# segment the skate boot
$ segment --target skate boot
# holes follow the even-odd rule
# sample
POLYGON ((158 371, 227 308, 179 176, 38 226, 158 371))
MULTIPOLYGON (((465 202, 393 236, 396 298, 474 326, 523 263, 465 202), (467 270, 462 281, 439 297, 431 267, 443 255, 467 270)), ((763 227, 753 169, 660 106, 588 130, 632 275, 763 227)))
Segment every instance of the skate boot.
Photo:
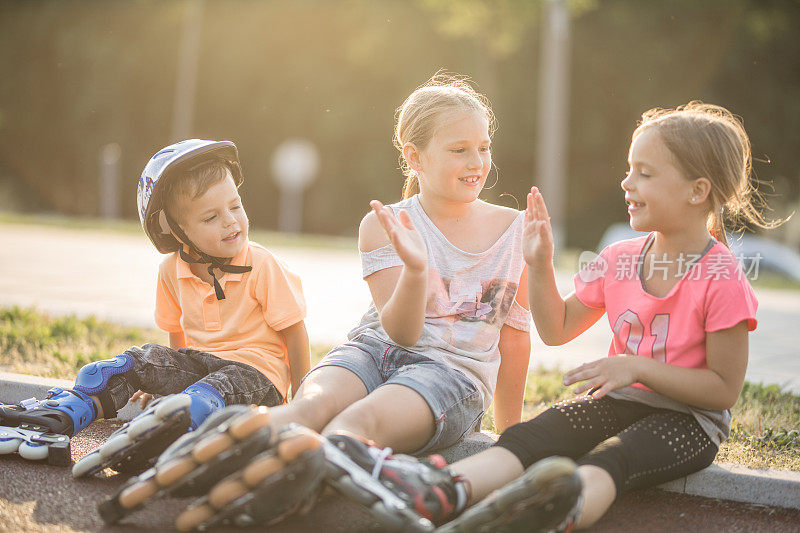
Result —
POLYGON ((445 460, 440 455, 433 455, 424 460, 405 455, 391 455, 393 450, 370 445, 350 436, 338 434, 329 437, 325 447, 327 470, 326 481, 348 498, 362 505, 379 521, 387 531, 432 531, 435 523, 445 520, 466 504, 466 490, 446 466, 445 460))
POLYGON ((73 477, 80 477, 98 472, 108 467, 122 473, 137 474, 152 466, 160 454, 171 444, 187 432, 197 428, 210 414, 223 408, 224 402, 219 392, 211 386, 200 382, 189 387, 181 393, 162 397, 151 402, 143 412, 111 434, 105 443, 76 462, 72 470, 73 477))
POLYGON ((30 460, 40 460, 47 459, 50 465, 59 466, 70 466, 71 460, 70 437, 91 423, 97 416, 97 409, 92 399, 81 391, 50 388, 45 400, 27 399, 16 405, 0 405, 0 454, 18 453, 24 458, 30 460))
POLYGON ((269 411, 266 407, 232 406, 210 416, 198 430, 184 436, 167 449, 153 468, 130 480, 113 496, 98 506, 101 517, 108 523, 114 523, 140 507, 150 498, 168 495, 182 497, 206 495, 178 516, 176 526, 183 531, 226 523, 245 525, 277 521, 316 496, 324 474, 324 462, 319 435, 307 429, 294 425, 275 430, 269 425, 269 411))
POLYGON ((551 457, 539 461, 527 469, 522 476, 500 488, 467 510, 454 520, 437 529, 437 533, 522 532, 570 532, 577 521, 582 485, 576 471, 576 465, 572 460, 562 457, 551 457))

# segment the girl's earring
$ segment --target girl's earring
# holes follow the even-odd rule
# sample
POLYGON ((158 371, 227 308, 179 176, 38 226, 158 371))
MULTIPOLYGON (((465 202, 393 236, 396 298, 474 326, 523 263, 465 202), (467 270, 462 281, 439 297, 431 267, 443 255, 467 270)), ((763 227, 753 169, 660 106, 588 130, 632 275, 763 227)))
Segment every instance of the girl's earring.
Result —
POLYGON ((484 186, 483 190, 487 190, 491 189, 497 185, 499 181, 499 172, 497 168, 494 164, 492 164, 492 168, 495 172, 495 182, 490 186, 484 186))

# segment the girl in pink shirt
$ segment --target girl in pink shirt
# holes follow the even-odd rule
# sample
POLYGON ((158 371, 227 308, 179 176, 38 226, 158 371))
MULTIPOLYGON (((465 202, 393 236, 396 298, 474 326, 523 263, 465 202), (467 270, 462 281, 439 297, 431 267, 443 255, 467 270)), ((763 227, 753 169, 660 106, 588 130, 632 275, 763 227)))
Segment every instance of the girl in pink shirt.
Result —
POLYGON ((683 477, 710 465, 729 430, 730 412, 742 389, 748 357, 748 333, 756 327, 756 298, 740 266, 727 247, 723 214, 740 215, 760 227, 770 227, 752 205, 755 190, 750 183, 751 145, 740 121, 722 107, 693 102, 673 110, 654 109, 645 113, 631 140, 628 174, 621 180, 632 228, 650 235, 612 244, 575 276, 575 291, 562 299, 554 280, 552 230, 542 194, 534 187, 528 196, 523 251, 529 270, 529 292, 534 321, 541 337, 549 346, 568 343, 606 314, 614 334, 608 356, 583 365, 565 374, 565 385, 578 384, 574 392, 587 395, 557 404, 533 419, 507 429, 493 448, 452 465, 452 473, 470 488, 470 501, 477 501, 499 489, 446 526, 443 530, 472 530, 482 525, 517 524, 560 530, 590 526, 598 520, 621 493, 683 477))

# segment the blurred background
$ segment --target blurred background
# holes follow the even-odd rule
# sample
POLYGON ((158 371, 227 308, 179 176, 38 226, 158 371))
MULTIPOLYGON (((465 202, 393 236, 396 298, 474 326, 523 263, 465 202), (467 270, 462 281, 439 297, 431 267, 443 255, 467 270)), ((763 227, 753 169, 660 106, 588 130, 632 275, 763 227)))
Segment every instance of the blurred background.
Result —
MULTIPOLYGON (((392 202, 400 199, 402 178, 391 139, 395 110, 413 89, 441 69, 470 76, 492 102, 499 124, 492 149, 499 182, 482 196, 488 200, 517 208, 531 184, 543 185, 546 171, 563 186, 565 245, 592 250, 608 225, 628 219, 618 182, 625 173, 629 138, 642 112, 650 108, 675 106, 697 99, 725 106, 742 117, 753 144, 754 169, 772 210, 767 217, 780 219, 798 208, 800 197, 800 3, 796 0, 564 0, 566 21, 547 21, 548 0, 345 0, 247 1, 243 0, 2 1, 0 7, 0 211, 52 213, 74 216, 136 219, 136 182, 147 160, 158 149, 183 137, 227 139, 237 142, 245 175, 243 195, 254 228, 279 228, 279 192, 272 157, 285 139, 304 138, 315 145, 319 164, 311 166, 315 178, 302 195, 302 232, 353 237, 371 198, 392 202), (548 89, 563 97, 563 111, 545 120, 548 107, 540 98, 548 89), (554 167, 542 166, 548 152, 563 150, 563 161, 554 167), (554 35, 562 39, 553 55, 546 50, 554 35), (563 148, 542 140, 564 138, 563 148)), ((800 226, 796 219, 767 235, 795 250, 800 249, 800 226)))

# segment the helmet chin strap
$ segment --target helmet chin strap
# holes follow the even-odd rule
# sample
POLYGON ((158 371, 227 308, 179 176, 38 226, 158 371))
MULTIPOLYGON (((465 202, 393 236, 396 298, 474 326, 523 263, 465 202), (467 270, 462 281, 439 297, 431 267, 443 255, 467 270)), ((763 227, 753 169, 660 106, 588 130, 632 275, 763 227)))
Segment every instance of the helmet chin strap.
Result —
POLYGON ((181 259, 187 263, 204 264, 209 264, 207 271, 212 278, 217 300, 225 300, 225 294, 214 273, 215 268, 226 273, 245 273, 252 270, 251 266, 230 265, 226 262, 232 258, 211 256, 202 251, 196 246, 191 241, 176 221, 170 217, 171 216, 164 211, 167 223, 171 231, 178 237, 179 243, 186 244, 189 248, 191 252, 198 256, 198 260, 184 251, 183 246, 180 247, 179 252, 181 259))

